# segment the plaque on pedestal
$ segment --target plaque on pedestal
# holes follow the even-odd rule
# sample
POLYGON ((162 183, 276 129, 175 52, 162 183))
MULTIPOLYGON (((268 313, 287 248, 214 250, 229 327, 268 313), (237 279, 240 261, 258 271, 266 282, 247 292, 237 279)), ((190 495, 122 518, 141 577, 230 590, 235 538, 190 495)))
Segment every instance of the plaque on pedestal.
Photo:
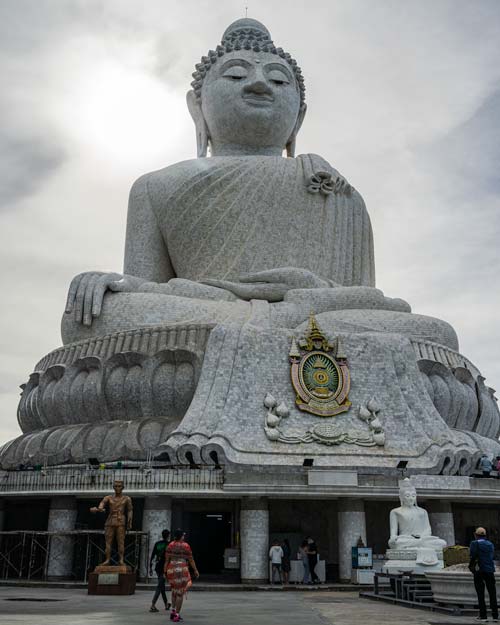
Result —
POLYGON ((88 590, 88 594, 97 595, 129 595, 134 594, 136 583, 136 573, 128 566, 123 565, 117 566, 102 565, 96 567, 94 571, 89 574, 88 590))

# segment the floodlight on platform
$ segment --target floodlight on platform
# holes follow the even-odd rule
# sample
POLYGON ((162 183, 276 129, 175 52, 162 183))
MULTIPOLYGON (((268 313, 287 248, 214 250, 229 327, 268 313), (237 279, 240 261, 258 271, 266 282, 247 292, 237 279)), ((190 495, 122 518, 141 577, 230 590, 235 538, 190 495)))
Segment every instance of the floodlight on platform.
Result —
POLYGON ((401 471, 401 476, 404 477, 406 476, 406 473, 408 462, 407 460, 400 460, 397 465, 396 468, 397 470, 401 471))

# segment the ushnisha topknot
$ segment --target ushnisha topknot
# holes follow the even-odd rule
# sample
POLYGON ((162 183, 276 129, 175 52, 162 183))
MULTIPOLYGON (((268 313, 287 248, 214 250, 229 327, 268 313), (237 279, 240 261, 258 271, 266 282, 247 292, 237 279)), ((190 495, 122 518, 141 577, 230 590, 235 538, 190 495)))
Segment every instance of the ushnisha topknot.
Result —
POLYGON ((242 18, 232 23, 225 31, 222 37, 221 44, 217 46, 215 50, 210 50, 207 55, 202 57, 200 63, 196 64, 191 85, 197 98, 201 99, 203 81, 207 73, 215 62, 225 54, 237 50, 252 50, 256 52, 262 51, 274 54, 284 59, 291 67, 296 79, 300 92, 301 108, 305 103, 305 86, 302 72, 295 59, 281 48, 274 45, 269 32, 265 26, 256 20, 248 18, 242 18))
POLYGON ((416 496, 416 489, 414 485, 410 480, 409 478, 405 478, 400 484, 399 491, 399 496, 401 501, 406 492, 409 492, 414 493, 416 496))

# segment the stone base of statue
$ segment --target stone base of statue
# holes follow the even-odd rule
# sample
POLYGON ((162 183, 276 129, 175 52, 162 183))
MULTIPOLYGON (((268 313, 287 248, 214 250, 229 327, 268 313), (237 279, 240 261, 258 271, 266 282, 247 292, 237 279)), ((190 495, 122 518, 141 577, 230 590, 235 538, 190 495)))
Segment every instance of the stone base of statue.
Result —
POLYGON ((99 565, 89 574, 88 591, 88 595, 131 595, 135 593, 136 583, 136 574, 129 566, 123 565, 114 566, 110 565, 99 565))
MULTIPOLYGON (((474 580, 473 576, 468 568, 468 563, 461 563, 446 568, 441 571, 434 571, 425 573, 431 584, 434 602, 446 605, 470 606, 471 607, 477 606, 477 596, 474 585, 474 580)), ((486 592, 486 600, 488 606, 489 604, 489 599, 486 592)))
POLYGON ((111 461, 123 458, 144 460, 150 450, 167 453, 173 463, 188 463, 188 456, 198 463, 213 463, 213 452, 218 454, 218 462, 244 464, 302 464, 304 454, 339 467, 369 466, 381 471, 394 467, 394 457, 406 457, 413 472, 469 475, 481 454, 500 455, 497 437, 500 415, 494 398, 474 365, 445 343, 445 335, 439 344, 402 332, 402 323, 419 316, 398 312, 400 325, 396 327, 395 313, 386 312, 392 318, 394 332, 370 330, 369 326, 380 311, 341 311, 316 315, 319 327, 331 339, 338 338, 347 357, 352 384, 348 398, 353 408, 335 417, 335 423, 298 409, 296 394, 290 382, 289 354, 293 340, 299 341, 307 331, 307 319, 293 329, 272 326, 276 310, 266 301, 251 302, 249 320, 243 324, 183 325, 144 328, 66 345, 41 359, 24 388, 19 409, 19 420, 26 433, 0 448, 0 466, 13 469, 21 463, 78 464, 93 456, 111 461), (268 414, 264 400, 267 392, 285 404, 288 416, 283 419, 268 414), (376 420, 364 408, 375 396, 379 409, 376 420), (342 313, 351 320, 349 328, 340 318, 342 313))
POLYGON ((443 555, 442 551, 437 552, 432 549, 423 549, 404 550, 388 549, 386 552, 386 560, 383 567, 383 572, 392 574, 403 573, 425 574, 443 569, 443 555))

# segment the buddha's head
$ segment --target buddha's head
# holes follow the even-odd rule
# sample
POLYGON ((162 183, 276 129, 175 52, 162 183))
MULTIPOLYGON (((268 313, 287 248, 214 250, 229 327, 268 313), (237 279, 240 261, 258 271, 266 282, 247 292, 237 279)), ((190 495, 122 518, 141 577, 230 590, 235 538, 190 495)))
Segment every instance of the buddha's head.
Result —
POLYGON ((306 111, 304 83, 300 69, 295 60, 281 49, 274 46, 268 31, 260 22, 246 18, 232 23, 223 35, 221 44, 198 63, 194 74, 193 89, 187 93, 188 106, 196 126, 198 156, 206 156, 208 145, 213 155, 224 154, 251 154, 258 153, 281 154, 285 148, 289 156, 293 156, 296 136, 302 123, 306 111))
POLYGON ((403 482, 400 487, 399 494, 400 501, 402 506, 409 507, 416 506, 417 496, 415 487, 411 484, 410 480, 406 478, 403 482))
POLYGON ((114 491, 117 496, 119 496, 122 494, 124 486, 124 484, 122 480, 115 480, 113 485, 114 491))

